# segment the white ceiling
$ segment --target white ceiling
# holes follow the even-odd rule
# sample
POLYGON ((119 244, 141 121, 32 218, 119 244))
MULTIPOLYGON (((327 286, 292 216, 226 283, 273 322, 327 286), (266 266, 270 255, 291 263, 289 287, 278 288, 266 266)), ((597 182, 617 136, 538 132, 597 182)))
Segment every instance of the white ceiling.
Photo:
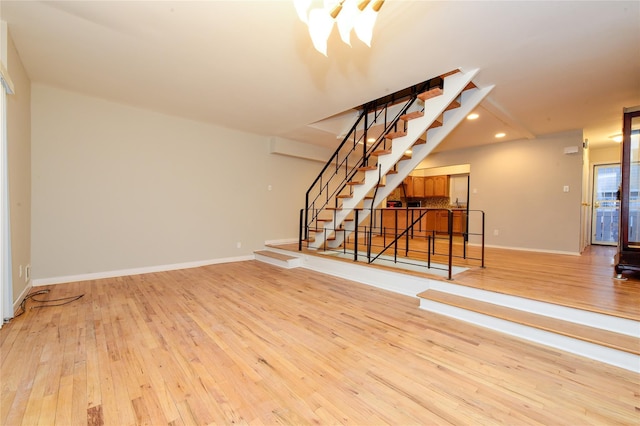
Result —
POLYGON ((353 37, 353 48, 343 44, 335 29, 329 41, 328 58, 313 49, 305 24, 299 21, 291 1, 18 1, 0 0, 0 19, 6 21, 30 80, 120 102, 268 136, 275 136, 328 146, 338 145, 334 128, 341 125, 337 119, 317 123, 374 99, 457 68, 481 70, 475 84, 496 86, 481 106, 479 120, 466 122, 443 142, 443 150, 495 142, 494 133, 504 131, 508 140, 582 128, 592 147, 612 144, 608 137, 621 131, 622 108, 640 104, 640 1, 490 1, 419 1, 387 0, 379 14, 371 49, 353 37))

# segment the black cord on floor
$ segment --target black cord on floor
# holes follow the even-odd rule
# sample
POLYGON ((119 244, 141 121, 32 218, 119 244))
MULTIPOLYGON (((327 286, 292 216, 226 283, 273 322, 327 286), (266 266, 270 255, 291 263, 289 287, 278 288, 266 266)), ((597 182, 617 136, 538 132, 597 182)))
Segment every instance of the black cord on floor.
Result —
POLYGON ((40 295, 49 293, 50 292, 50 289, 41 290, 28 294, 21 302, 20 307, 20 311, 14 315, 14 319, 22 315, 26 312, 26 304, 29 299, 35 302, 41 303, 41 305, 32 306, 31 309, 35 309, 49 307, 60 306, 68 304, 74 301, 78 300, 84 296, 84 294, 55 299, 46 300, 36 299, 35 297, 40 295), (59 303, 52 303, 54 302, 61 302, 59 303))

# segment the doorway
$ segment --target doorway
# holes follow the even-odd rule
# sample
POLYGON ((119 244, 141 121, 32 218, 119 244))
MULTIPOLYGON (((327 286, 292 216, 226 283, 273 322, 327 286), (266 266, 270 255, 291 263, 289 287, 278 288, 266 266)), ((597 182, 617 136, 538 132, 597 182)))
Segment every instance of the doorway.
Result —
POLYGON ((591 244, 598 245, 617 245, 618 241, 620 208, 619 193, 618 191, 621 180, 621 169, 620 164, 603 164, 601 165, 594 165, 593 181, 593 192, 592 227, 591 244))

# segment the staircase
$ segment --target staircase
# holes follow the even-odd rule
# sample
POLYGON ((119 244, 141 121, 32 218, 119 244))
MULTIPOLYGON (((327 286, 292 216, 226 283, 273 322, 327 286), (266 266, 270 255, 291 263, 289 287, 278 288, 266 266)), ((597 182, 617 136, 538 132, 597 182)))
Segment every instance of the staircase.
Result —
MULTIPOLYGON (((385 111, 385 117, 390 112, 399 111, 397 118, 389 123, 372 148, 360 148, 356 145, 343 156, 347 159, 341 161, 341 155, 335 154, 325 168, 331 171, 335 163, 335 173, 324 179, 322 173, 307 194, 304 239, 310 249, 338 248, 355 228, 366 220, 371 210, 381 203, 445 138, 456 127, 472 112, 493 87, 479 88, 472 81, 479 70, 465 72, 455 70, 440 77, 442 82, 441 87, 427 84, 427 90, 414 94, 404 107, 396 105, 385 111), (310 203, 309 194, 319 181, 319 192, 310 203), (340 182, 326 183, 335 176, 344 176, 340 182)), ((355 140, 359 130, 367 134, 367 122, 377 120, 380 115, 379 110, 364 111, 364 125, 360 129, 357 122, 352 130, 355 140)))

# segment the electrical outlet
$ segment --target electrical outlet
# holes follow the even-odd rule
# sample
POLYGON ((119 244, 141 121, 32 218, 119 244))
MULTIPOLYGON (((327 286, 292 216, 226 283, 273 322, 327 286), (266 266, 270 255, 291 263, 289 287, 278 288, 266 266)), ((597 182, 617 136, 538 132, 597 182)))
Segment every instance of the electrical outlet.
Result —
POLYGON ((236 245, 237 248, 240 249, 242 245, 242 244, 241 242, 237 242, 236 245))
POLYGON ((24 278, 25 282, 28 282, 30 278, 31 268, 31 266, 30 265, 26 265, 24 271, 24 278))
POLYGON ((499 235, 499 231, 498 229, 494 229, 493 234, 494 236, 498 236, 499 235))
POLYGON ((23 274, 23 266, 21 265, 19 265, 19 278, 22 278, 23 274))

